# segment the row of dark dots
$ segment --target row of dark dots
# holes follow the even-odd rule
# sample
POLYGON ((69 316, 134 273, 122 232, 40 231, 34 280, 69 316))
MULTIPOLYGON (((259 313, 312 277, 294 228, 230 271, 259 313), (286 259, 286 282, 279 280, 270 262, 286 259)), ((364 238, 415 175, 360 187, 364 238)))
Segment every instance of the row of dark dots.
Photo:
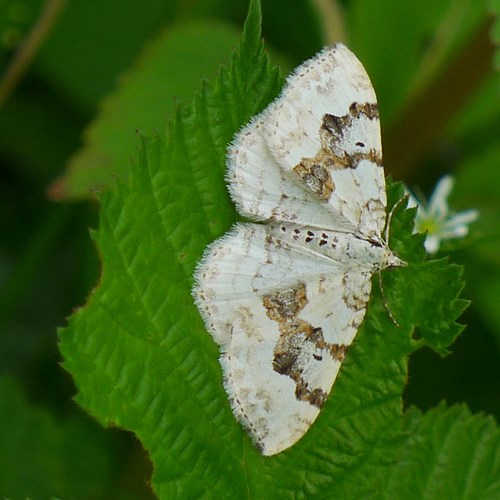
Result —
MULTIPOLYGON (((321 235, 321 239, 319 243, 320 246, 325 246, 328 242, 328 236, 324 231, 321 235)), ((307 232, 307 237, 305 238, 305 242, 308 243, 314 240, 315 233, 309 230, 307 232)), ((300 229, 296 228, 295 228, 293 232, 295 234, 293 235, 294 239, 298 239, 301 233, 300 229)), ((282 232, 286 232, 286 226, 281 226, 280 228, 282 232)), ((335 248, 335 243, 332 243, 332 247, 335 248)))

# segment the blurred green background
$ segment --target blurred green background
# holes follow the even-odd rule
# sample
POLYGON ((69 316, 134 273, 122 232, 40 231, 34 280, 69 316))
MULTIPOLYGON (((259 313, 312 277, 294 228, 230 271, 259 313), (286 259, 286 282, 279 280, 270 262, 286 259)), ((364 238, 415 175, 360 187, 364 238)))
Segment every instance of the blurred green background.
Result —
MULTIPOLYGON (((70 376, 60 367, 61 358, 57 348, 57 331, 74 308, 82 305, 99 278, 99 260, 88 233, 98 222, 98 204, 94 194, 125 175, 138 145, 136 130, 162 133, 177 101, 189 103, 202 79, 213 80, 219 64, 228 61, 237 42, 248 7, 246 0, 120 0, 82 1, 0 0, 0 161, 1 168, 0 333, 0 496, 22 497, 36 490, 42 499, 54 495, 83 498, 147 498, 153 495, 146 485, 152 469, 139 443, 127 431, 103 429, 72 402, 75 389, 70 376)), ((418 351, 411 359, 405 402, 426 410, 444 399, 449 403, 466 402, 473 411, 500 416, 499 384, 500 308, 500 142, 500 116, 497 43, 500 33, 495 16, 496 2, 472 0, 382 0, 375 2, 368 0, 263 0, 263 31, 266 47, 284 74, 325 45, 341 39, 351 47, 366 66, 379 96, 387 173, 429 194, 439 177, 449 171, 458 179, 451 201, 454 209, 478 208, 481 215, 468 240, 448 248, 451 260, 465 265, 467 285, 463 295, 473 302, 461 321, 469 325, 444 361, 429 350, 418 351)))

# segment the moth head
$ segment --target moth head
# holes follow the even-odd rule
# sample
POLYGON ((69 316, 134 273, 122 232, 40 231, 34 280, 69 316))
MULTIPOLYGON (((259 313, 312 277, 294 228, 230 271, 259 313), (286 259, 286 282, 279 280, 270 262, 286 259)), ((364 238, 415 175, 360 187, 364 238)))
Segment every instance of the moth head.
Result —
POLYGON ((383 268, 388 268, 403 267, 407 266, 407 263, 401 259, 391 251, 389 250, 386 254, 386 256, 383 268))

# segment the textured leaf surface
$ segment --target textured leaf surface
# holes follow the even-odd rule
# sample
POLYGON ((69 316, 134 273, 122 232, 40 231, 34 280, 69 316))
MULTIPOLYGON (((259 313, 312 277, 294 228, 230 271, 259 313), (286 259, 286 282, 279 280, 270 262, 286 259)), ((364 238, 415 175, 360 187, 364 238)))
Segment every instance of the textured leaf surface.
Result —
POLYGON ((399 463, 387 471, 385 491, 379 497, 388 499, 403 498, 434 500, 443 499, 476 499, 493 500, 500 497, 500 432, 493 418, 480 415, 472 415, 463 405, 450 408, 441 405, 424 415, 414 408, 407 412, 405 419, 405 430, 409 436, 399 463))
MULTIPOLYGON (((119 184, 116 191, 102 196, 101 222, 95 237, 104 265, 101 281, 85 308, 72 315, 68 329, 61 333, 61 350, 65 358, 65 366, 74 376, 79 392, 76 400, 105 425, 117 425, 134 431, 150 454, 155 467, 153 486, 161 498, 303 498, 319 497, 356 498, 379 491, 385 467, 397 461, 403 441, 401 395, 406 379, 408 354, 427 340, 444 351, 460 327, 451 325, 465 304, 455 298, 462 285, 459 271, 438 260, 431 269, 424 261, 421 236, 412 235, 414 211, 406 211, 400 203, 393 219, 391 245, 410 267, 383 273, 384 301, 375 277, 373 296, 364 325, 348 355, 328 403, 307 435, 291 449, 270 459, 260 456, 234 418, 222 386, 222 376, 218 361, 218 351, 204 327, 190 295, 194 267, 208 243, 225 232, 237 218, 223 183, 225 148, 237 130, 276 95, 280 83, 276 71, 271 70, 260 43, 260 10, 257 2, 252 2, 243 37, 228 69, 221 70, 214 86, 202 89, 191 109, 180 109, 165 138, 144 139, 142 153, 132 171, 130 185, 119 184), (410 337, 415 327, 421 328, 423 340, 415 341, 410 337), (400 321, 400 328, 391 321, 383 302, 400 321), (429 272, 447 279, 444 291, 440 280, 428 279, 429 272), (426 288, 414 286, 420 281, 426 288)), ((389 183, 390 206, 404 195, 401 185, 389 183)))

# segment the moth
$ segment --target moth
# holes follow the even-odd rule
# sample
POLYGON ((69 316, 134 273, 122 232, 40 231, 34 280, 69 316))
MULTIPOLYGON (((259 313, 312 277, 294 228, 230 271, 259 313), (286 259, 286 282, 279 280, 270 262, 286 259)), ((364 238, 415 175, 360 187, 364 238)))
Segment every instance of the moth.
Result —
POLYGON ((324 406, 347 352, 363 320, 370 297, 372 275, 384 269, 404 265, 403 261, 390 250, 384 231, 387 219, 385 180, 382 160, 379 115, 375 93, 366 71, 354 54, 341 43, 323 50, 297 68, 288 78, 280 96, 238 133, 228 150, 226 179, 231 197, 239 213, 254 222, 236 224, 227 234, 208 246, 195 272, 194 299, 208 330, 220 348, 225 389, 234 413, 263 455, 274 455, 292 446, 306 433, 324 406))

